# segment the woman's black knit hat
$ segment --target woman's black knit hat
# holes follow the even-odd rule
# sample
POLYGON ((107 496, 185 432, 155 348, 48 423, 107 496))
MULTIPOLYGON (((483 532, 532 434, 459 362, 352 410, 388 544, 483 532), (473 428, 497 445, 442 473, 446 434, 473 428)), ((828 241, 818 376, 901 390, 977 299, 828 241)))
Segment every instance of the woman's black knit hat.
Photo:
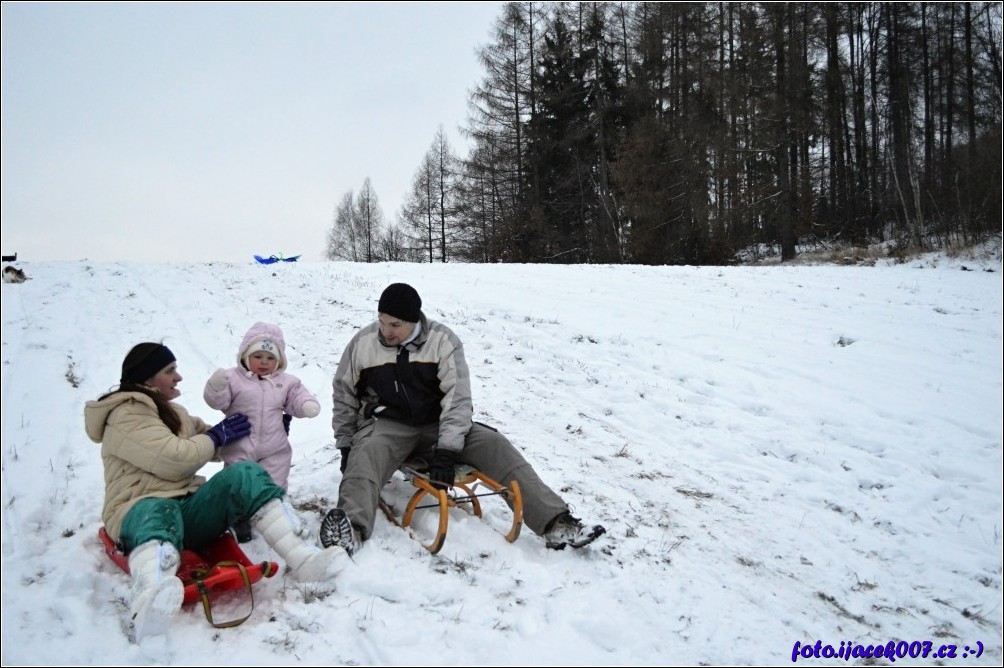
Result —
POLYGON ((123 362, 120 383, 139 385, 154 377, 157 373, 176 360, 176 358, 170 349, 159 343, 145 342, 136 345, 130 351, 123 362))

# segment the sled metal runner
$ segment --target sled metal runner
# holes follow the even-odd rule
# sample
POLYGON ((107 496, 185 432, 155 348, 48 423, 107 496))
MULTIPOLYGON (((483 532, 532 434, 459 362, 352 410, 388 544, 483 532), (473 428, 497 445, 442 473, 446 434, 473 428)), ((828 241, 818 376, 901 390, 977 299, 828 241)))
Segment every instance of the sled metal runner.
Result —
POLYGON ((508 487, 501 484, 478 470, 468 466, 458 466, 452 489, 448 490, 434 486, 425 472, 407 464, 399 469, 415 489, 400 520, 393 509, 381 496, 379 504, 384 513, 392 523, 406 529, 432 554, 438 553, 444 545, 447 533, 450 508, 458 507, 477 517, 482 517, 481 497, 497 496, 506 502, 512 513, 512 521, 508 532, 503 535, 508 542, 513 542, 518 538, 522 526, 523 514, 522 498, 518 482, 514 480, 508 487), (438 515, 438 524, 435 536, 427 540, 418 535, 411 527, 417 510, 434 509, 438 515), (491 491, 477 493, 482 486, 491 491), (422 504, 428 496, 430 503, 422 504))

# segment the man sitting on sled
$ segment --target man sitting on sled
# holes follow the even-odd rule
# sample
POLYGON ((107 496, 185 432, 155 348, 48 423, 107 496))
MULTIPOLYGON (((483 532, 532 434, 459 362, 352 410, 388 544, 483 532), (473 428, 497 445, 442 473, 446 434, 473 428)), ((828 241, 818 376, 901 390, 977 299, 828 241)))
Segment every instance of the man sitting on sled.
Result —
POLYGON ((546 485, 510 441, 494 429, 472 421, 473 413, 469 373, 461 341, 447 326, 428 319, 421 311, 421 298, 412 286, 397 282, 385 288, 379 300, 377 321, 359 330, 344 350, 333 383, 334 409, 332 423, 341 458, 342 478, 337 506, 326 515, 321 526, 321 543, 326 546, 339 545, 351 554, 372 534, 381 487, 406 460, 418 456, 429 463, 428 475, 431 482, 446 488, 454 483, 456 464, 468 464, 506 486, 515 479, 522 493, 524 522, 533 532, 544 537, 549 548, 581 547, 605 532, 602 526, 587 527, 570 513, 568 505, 546 485))

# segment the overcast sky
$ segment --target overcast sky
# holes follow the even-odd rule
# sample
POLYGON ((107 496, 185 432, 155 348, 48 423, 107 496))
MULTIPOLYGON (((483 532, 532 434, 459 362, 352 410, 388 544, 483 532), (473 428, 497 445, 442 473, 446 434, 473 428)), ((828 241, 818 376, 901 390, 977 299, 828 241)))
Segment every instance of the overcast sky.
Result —
POLYGON ((484 77, 475 52, 489 42, 503 2, 228 3, 2 3, 2 254, 19 253, 19 260, 250 261, 253 254, 302 254, 304 259, 320 260, 335 205, 345 192, 358 190, 369 176, 387 220, 394 219, 440 124, 459 153, 466 153, 458 128, 467 124, 467 93, 484 77))

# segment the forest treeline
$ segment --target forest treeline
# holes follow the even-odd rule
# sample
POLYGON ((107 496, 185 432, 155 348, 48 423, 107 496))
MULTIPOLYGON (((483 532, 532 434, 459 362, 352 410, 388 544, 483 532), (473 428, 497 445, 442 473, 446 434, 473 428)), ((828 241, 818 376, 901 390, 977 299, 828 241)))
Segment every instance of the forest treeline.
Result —
POLYGON ((427 261, 688 264, 726 264, 766 251, 792 260, 801 244, 892 242, 913 248, 968 245, 1000 233, 1002 216, 1001 4, 954 2, 794 3, 557 3, 508 2, 494 25, 494 40, 478 50, 484 77, 472 87, 465 133, 469 154, 457 156, 441 126, 416 172, 405 203, 392 221, 386 221, 370 179, 336 204, 325 257, 353 261, 427 261))

